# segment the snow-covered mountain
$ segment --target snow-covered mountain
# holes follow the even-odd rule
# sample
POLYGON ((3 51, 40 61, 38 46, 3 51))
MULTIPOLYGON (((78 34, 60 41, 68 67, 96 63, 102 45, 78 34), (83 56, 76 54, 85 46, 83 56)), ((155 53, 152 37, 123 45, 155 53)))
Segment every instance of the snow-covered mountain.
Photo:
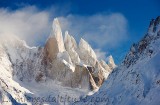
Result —
POLYGON ((108 78, 101 87, 98 92, 93 95, 85 97, 75 104, 80 105, 84 104, 89 105, 159 105, 160 103, 159 96, 160 98, 160 16, 155 19, 156 20, 153 19, 150 23, 148 30, 146 34, 137 44, 133 44, 130 49, 129 53, 126 56, 122 64, 112 71, 108 78))
POLYGON ((54 102, 47 100, 46 97, 54 96, 58 95, 62 96, 69 95, 68 97, 72 97, 78 99, 72 102, 79 100, 79 96, 83 95, 92 90, 97 90, 107 78, 109 74, 116 66, 111 55, 107 64, 104 60, 98 61, 97 57, 94 51, 88 43, 84 39, 80 39, 79 45, 78 46, 73 36, 69 35, 68 31, 65 32, 65 37, 63 41, 63 38, 61 28, 57 17, 53 22, 52 29, 50 35, 47 40, 45 45, 41 47, 29 47, 25 42, 21 40, 16 37, 10 36, 4 36, 0 38, 0 103, 3 105, 15 105, 28 104, 26 105, 33 104, 37 105, 46 104, 56 105, 59 104, 66 104, 70 101, 65 101, 59 102, 61 101, 54 102), (39 97, 41 99, 35 99, 39 97))

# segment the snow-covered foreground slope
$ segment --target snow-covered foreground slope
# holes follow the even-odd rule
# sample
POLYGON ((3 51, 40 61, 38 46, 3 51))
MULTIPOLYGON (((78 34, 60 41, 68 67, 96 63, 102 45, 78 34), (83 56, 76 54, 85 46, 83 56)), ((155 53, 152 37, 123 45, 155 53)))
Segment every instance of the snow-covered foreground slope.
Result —
POLYGON ((160 98, 159 100, 160 94, 160 17, 157 17, 156 20, 152 20, 150 24, 149 29, 147 33, 143 39, 138 43, 133 45, 130 50, 122 64, 117 68, 113 70, 109 77, 104 83, 101 87, 98 92, 93 95, 87 97, 74 104, 79 105, 85 104, 88 105, 159 105, 160 103, 160 98))
POLYGON ((0 101, 1 105, 40 105, 45 104, 52 105, 62 105, 66 104, 79 100, 79 98, 80 96, 85 94, 89 92, 87 91, 78 89, 78 88, 76 89, 64 87, 61 86, 60 83, 52 80, 48 80, 47 82, 38 83, 34 81, 30 82, 22 82, 18 80, 13 80, 11 74, 10 76, 10 71, 6 71, 7 68, 4 68, 0 66, 1 68, 0 75, 1 73, 0 80, 0 101))
POLYGON ((15 37, 6 36, 0 37, 0 103, 3 105, 22 105, 20 104, 29 105, 31 104, 36 105, 47 104, 51 105, 64 104, 72 103, 79 100, 80 97, 87 94, 91 91, 95 91, 99 89, 103 82, 107 78, 109 74, 116 66, 112 57, 111 56, 107 65, 103 60, 99 61, 94 51, 88 43, 83 39, 81 39, 78 46, 73 37, 66 31, 64 41, 63 40, 60 24, 58 19, 54 19, 51 32, 49 38, 48 38, 44 47, 30 47, 23 41, 15 37))

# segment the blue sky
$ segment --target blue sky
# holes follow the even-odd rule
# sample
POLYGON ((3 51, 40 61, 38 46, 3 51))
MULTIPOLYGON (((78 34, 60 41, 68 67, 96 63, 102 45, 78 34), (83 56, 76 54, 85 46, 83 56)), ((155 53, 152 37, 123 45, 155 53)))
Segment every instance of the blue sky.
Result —
MULTIPOLYGON (((51 22, 55 17, 59 17, 61 24, 65 24, 61 27, 65 30, 68 30, 71 35, 75 36, 77 41, 82 37, 87 40, 102 58, 106 59, 106 55, 107 56, 111 54, 117 63, 120 63, 129 49, 132 43, 139 41, 143 37, 147 30, 149 23, 152 18, 156 18, 160 13, 160 0, 127 0, 123 1, 113 0, 98 0, 100 1, 92 0, 69 0, 71 1, 63 0, 12 0, 12 2, 9 0, 0 0, 0 14, 2 18, 0 18, 0 23, 6 24, 10 24, 10 26, 14 26, 9 23, 17 23, 22 24, 19 26, 23 26, 27 27, 32 26, 34 22, 38 27, 34 27, 34 31, 28 32, 32 29, 26 28, 20 30, 24 30, 23 32, 15 29, 14 32, 18 32, 22 34, 24 32, 31 35, 34 35, 37 41, 33 44, 39 45, 39 44, 43 45, 49 34, 50 30, 51 22), (29 18, 29 23, 22 23, 29 18), (35 34, 39 34, 41 36, 36 36, 35 34), (3 21, 5 18, 6 22, 3 21), (40 34, 43 33, 43 36, 40 34), (36 22, 42 22, 41 23, 36 22)), ((27 40, 31 45, 34 43, 27 39, 31 37, 25 37, 28 35, 23 35, 26 36, 21 39, 27 40)), ((6 30, 2 25, 0 27, 5 29, 0 31, 2 32, 6 30)))

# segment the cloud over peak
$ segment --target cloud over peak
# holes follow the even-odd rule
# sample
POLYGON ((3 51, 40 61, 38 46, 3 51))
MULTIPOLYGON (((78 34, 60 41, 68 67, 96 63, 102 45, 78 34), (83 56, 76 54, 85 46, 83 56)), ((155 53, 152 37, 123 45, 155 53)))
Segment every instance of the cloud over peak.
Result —
POLYGON ((77 15, 69 14, 68 12, 67 16, 65 11, 64 16, 62 10, 63 9, 60 9, 56 6, 51 8, 47 10, 40 10, 35 6, 25 6, 25 7, 17 9, 18 10, 11 10, 4 8, 0 8, 0 36, 7 35, 15 35, 26 41, 30 46, 37 45, 45 43, 46 40, 49 35, 51 29, 53 18, 58 17, 59 20, 62 28, 63 34, 64 35, 65 30, 68 30, 70 34, 74 36, 78 42, 81 37, 88 41, 94 49, 99 49, 95 51, 99 54, 99 58, 103 58, 106 59, 106 53, 103 52, 105 47, 105 50, 112 49, 116 49, 122 43, 127 40, 128 36, 127 31, 127 19, 120 13, 101 14, 97 14, 86 16, 77 15))

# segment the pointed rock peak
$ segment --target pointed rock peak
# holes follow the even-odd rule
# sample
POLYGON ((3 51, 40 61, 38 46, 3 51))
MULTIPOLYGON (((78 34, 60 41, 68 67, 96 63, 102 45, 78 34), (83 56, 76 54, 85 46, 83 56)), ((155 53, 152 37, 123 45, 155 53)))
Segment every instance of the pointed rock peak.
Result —
POLYGON ((111 69, 114 69, 116 66, 114 62, 114 60, 111 54, 107 59, 108 65, 111 69))
POLYGON ((77 48, 77 44, 76 41, 72 35, 71 37, 72 43, 74 43, 74 47, 77 48))
POLYGON ((57 18, 56 17, 53 21, 52 28, 50 35, 45 45, 45 46, 44 50, 45 48, 45 53, 48 58, 52 60, 56 58, 58 53, 61 52, 65 51, 65 49, 63 39, 61 28, 57 18))
POLYGON ((53 21, 51 35, 50 33, 50 37, 54 37, 59 38, 57 37, 62 37, 62 33, 59 21, 58 22, 58 18, 55 18, 53 21))
POLYGON ((92 50, 89 44, 82 38, 81 37, 79 44, 79 46, 80 50, 84 51, 85 50, 89 52, 92 52, 89 50, 92 50))
POLYGON ((67 30, 66 32, 65 30, 65 35, 69 35, 67 30))
POLYGON ((70 48, 77 48, 77 44, 74 38, 70 35, 69 34, 67 30, 65 33, 64 43, 65 41, 65 47, 67 47, 67 49, 70 48))
POLYGON ((65 36, 64 41, 65 43, 71 40, 71 37, 68 33, 68 31, 65 31, 65 36))
POLYGON ((97 60, 97 57, 94 51, 91 47, 85 40, 81 38, 79 44, 79 50, 80 54, 79 54, 81 59, 84 61, 85 61, 85 63, 89 65, 94 66, 97 60))
POLYGON ((82 38, 81 38, 79 43, 79 47, 84 47, 82 48, 88 49, 89 46, 90 48, 90 45, 82 38))
POLYGON ((81 37, 79 44, 79 48, 83 50, 83 49, 89 51, 96 59, 96 54, 95 53, 87 41, 86 41, 82 38, 81 37))
POLYGON ((113 62, 114 61, 112 55, 111 55, 107 57, 107 61, 109 62, 113 62))
POLYGON ((68 31, 65 32, 65 36, 64 41, 66 45, 67 43, 72 45, 69 47, 77 48, 77 44, 75 38, 74 40, 73 36, 69 35, 68 31))
POLYGON ((87 50, 92 53, 93 51, 94 55, 97 55, 95 53, 87 41, 86 41, 82 38, 81 37, 79 44, 79 48, 83 48, 83 49, 87 50))
POLYGON ((87 43, 82 37, 80 40, 80 43, 87 43))
POLYGON ((55 18, 53 21, 52 28, 59 27, 60 27, 60 22, 59 24, 58 18, 55 18))

